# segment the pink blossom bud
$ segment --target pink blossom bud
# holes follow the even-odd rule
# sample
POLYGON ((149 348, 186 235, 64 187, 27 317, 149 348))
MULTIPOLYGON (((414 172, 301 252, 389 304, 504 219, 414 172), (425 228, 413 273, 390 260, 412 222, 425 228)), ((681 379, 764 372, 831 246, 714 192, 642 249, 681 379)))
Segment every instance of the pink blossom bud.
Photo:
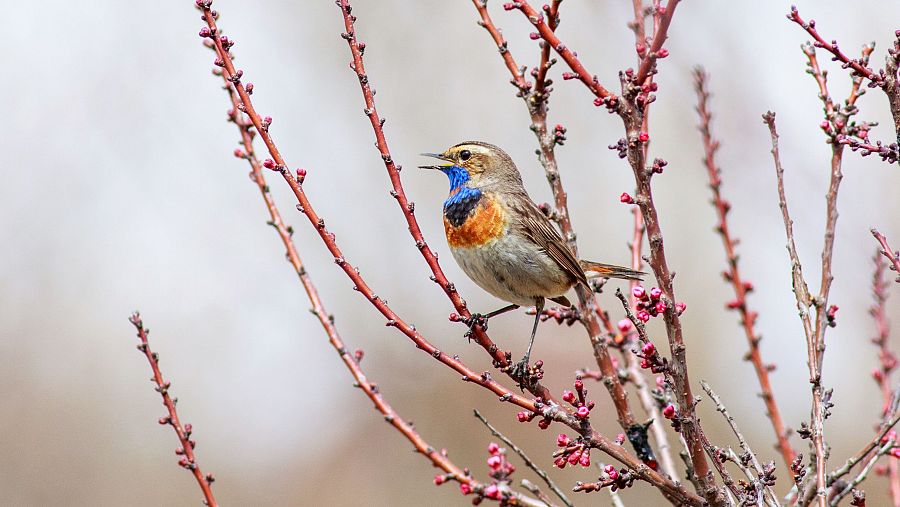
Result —
POLYGON ((644 287, 640 285, 636 285, 632 290, 632 294, 635 298, 642 299, 646 296, 646 292, 644 287))
POLYGON ((568 402, 569 403, 573 403, 575 400, 575 396, 573 392, 568 390, 565 390, 562 397, 564 401, 568 402))
POLYGON ((450 314, 448 318, 451 322, 458 322, 460 319, 459 315, 456 313, 454 312, 450 314))
POLYGON ((627 204, 633 204, 634 202, 633 198, 627 192, 623 192, 620 196, 620 202, 627 204))
POLYGON ((296 171, 296 179, 301 183, 304 181, 307 174, 307 172, 305 168, 298 168, 296 171))
POLYGON ((498 444, 494 442, 491 442, 488 447, 488 451, 491 455, 495 455, 499 453, 500 448, 498 444))
POLYGON ((669 51, 667 49, 663 48, 661 48, 657 53, 658 58, 663 59, 661 58, 665 58, 669 55, 669 51))
POLYGON ((737 299, 733 299, 735 300, 731 300, 726 303, 726 307, 729 309, 737 309, 741 307, 741 301, 737 299))
POLYGON ((644 310, 640 310, 637 314, 636 316, 638 320, 640 320, 645 323, 649 321, 651 316, 648 312, 644 310))
POLYGON ((664 376, 660 375, 658 376, 657 376, 655 380, 658 389, 663 389, 665 385, 665 380, 664 376))
POLYGON ((617 480, 619 476, 618 472, 613 465, 607 465, 604 469, 605 473, 608 475, 611 480, 617 480))
POLYGON ((649 135, 647 132, 643 131, 639 133, 638 140, 641 142, 645 142, 649 141, 649 135))
POLYGON ((560 456, 554 461, 554 465, 561 469, 565 468, 566 464, 567 464, 567 460, 565 456, 560 456))
POLYGON ((674 406, 675 405, 669 404, 663 409, 662 413, 665 418, 670 419, 674 418, 676 414, 676 410, 674 406))
POLYGON ((445 476, 441 475, 436 475, 433 480, 433 483, 438 486, 444 483, 446 480, 445 476))
POLYGON ((647 356, 651 356, 655 353, 656 349, 654 344, 650 342, 648 342, 643 345, 641 350, 644 355, 647 356))
POLYGON ((530 39, 532 40, 536 40, 540 38, 540 36, 538 33, 534 32, 533 32, 529 34, 530 39))
POLYGON ((274 169, 276 164, 275 163, 272 159, 265 159, 263 163, 263 166, 268 169, 274 169))
POLYGON ((472 488, 469 484, 465 483, 461 483, 460 486, 460 490, 463 495, 468 495, 472 493, 472 488))
POLYGON ((517 418, 519 422, 528 422, 530 419, 529 414, 523 411, 524 412, 521 412, 517 413, 517 418))
POLYGON ((619 433, 616 438, 615 442, 619 445, 623 445, 625 441, 626 437, 625 433, 619 433))
POLYGON ((662 301, 658 301, 655 305, 655 309, 657 313, 664 313, 666 309, 666 303, 662 301))
POLYGON ((647 369, 651 367, 652 366, 650 362, 646 358, 642 358, 640 362, 640 367, 643 369, 647 369))
POLYGON ((593 101, 594 105, 598 107, 603 105, 604 103, 603 99, 602 99, 598 97, 593 101))
POLYGON ((507 3, 503 4, 503 6, 504 10, 509 11, 515 9, 516 7, 515 3, 509 2, 511 3, 507 3))
POLYGON ((618 320, 617 327, 620 332, 624 333, 629 331, 630 330, 632 326, 632 322, 628 319, 623 319, 619 321, 618 320))
POLYGON ((242 150, 238 148, 239 149, 235 149, 233 153, 236 158, 243 158, 247 155, 242 150))
POLYGON ((209 28, 207 27, 202 27, 199 32, 199 36, 202 38, 206 38, 210 37, 211 33, 209 28))
POLYGON ((538 421, 538 427, 543 430, 547 429, 548 428, 550 424, 550 420, 545 418, 538 421))
POLYGON ((581 455, 580 451, 576 451, 569 455, 568 460, 569 463, 574 465, 575 464, 580 460, 581 455))
POLYGON ((578 391, 582 391, 584 388, 583 381, 580 379, 576 379, 574 383, 574 388, 578 391))
POLYGON ((650 298, 653 300, 658 300, 662 295, 662 291, 661 289, 657 287, 653 287, 649 292, 650 298))
POLYGON ((675 304, 675 308, 676 312, 679 316, 686 310, 686 304, 682 302, 679 302, 675 304))
POLYGON ((588 417, 590 412, 588 408, 586 406, 582 406, 577 409, 577 410, 576 414, 579 418, 584 419, 588 417))
POLYGON ((560 447, 565 447, 569 444, 570 440, 568 436, 564 434, 559 434, 557 440, 557 446, 560 447))
POLYGON ((501 466, 502 462, 501 457, 497 455, 496 455, 489 457, 487 460, 487 464, 492 470, 496 470, 501 466))
POLYGON ((589 467, 590 465, 590 457, 589 453, 585 452, 581 455, 580 461, 579 459, 579 464, 584 467, 589 467))

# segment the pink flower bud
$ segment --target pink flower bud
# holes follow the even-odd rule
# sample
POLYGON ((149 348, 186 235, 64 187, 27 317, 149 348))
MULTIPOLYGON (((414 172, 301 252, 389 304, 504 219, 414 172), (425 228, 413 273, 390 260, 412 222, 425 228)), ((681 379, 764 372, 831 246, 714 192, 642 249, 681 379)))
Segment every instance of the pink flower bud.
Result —
POLYGON ((643 345, 641 351, 642 349, 642 353, 646 356, 652 356, 655 352, 655 346, 653 343, 649 342, 643 345))
POLYGON ((666 303, 662 301, 658 301, 655 305, 655 309, 657 313, 664 313, 666 309, 666 303))
POLYGON ((460 486, 460 490, 463 495, 468 495, 472 493, 472 488, 469 484, 465 483, 461 483, 460 486))
POLYGON ((562 397, 564 401, 568 402, 569 403, 573 403, 575 400, 575 396, 573 392, 568 390, 565 390, 562 397))
POLYGON ((679 316, 686 310, 686 304, 682 302, 679 302, 675 304, 675 308, 676 312, 679 316))
POLYGON ((202 38, 206 38, 210 37, 211 33, 209 28, 207 27, 202 27, 199 32, 199 36, 202 38))
POLYGON ((445 476, 441 475, 436 475, 433 480, 433 483, 437 486, 443 484, 446 480, 445 476))
POLYGON ((517 414, 517 418, 519 422, 528 422, 530 419, 529 414, 523 411, 518 413, 517 414))
POLYGON ((605 473, 608 475, 611 480, 617 480, 619 476, 618 472, 613 465, 607 465, 604 469, 605 473))
POLYGON ((570 440, 568 436, 564 434, 559 434, 557 440, 557 446, 560 447, 565 447, 569 444, 570 440))
POLYGON ((588 417, 590 412, 588 408, 586 406, 582 406, 577 409, 577 410, 576 414, 579 418, 584 419, 588 417))
POLYGON ((240 149, 239 148, 234 150, 234 156, 237 158, 243 158, 246 156, 244 152, 240 149))
POLYGON ((638 140, 641 142, 645 142, 649 141, 649 133, 643 131, 639 133, 638 140))
POLYGON ((501 457, 497 455, 496 455, 489 457, 487 460, 487 464, 492 470, 496 470, 501 466, 502 462, 501 457))
POLYGON ((272 159, 265 159, 263 163, 263 166, 268 169, 274 169, 276 164, 275 163, 272 159))
POLYGON ((638 320, 640 320, 645 323, 649 321, 651 316, 648 312, 644 310, 640 310, 637 314, 636 316, 638 320))
POLYGON ((620 202, 627 204, 633 204, 634 202, 633 198, 627 192, 623 192, 620 196, 620 202))
POLYGON ((646 296, 646 292, 644 287, 640 285, 636 285, 632 290, 632 294, 635 298, 642 299, 646 296))
POLYGON ((649 292, 649 294, 652 300, 658 300, 662 295, 662 291, 661 289, 657 287, 653 287, 649 292))
POLYGON ((550 424, 550 420, 545 418, 538 421, 538 427, 543 430, 547 429, 548 428, 550 424))
POLYGON ((495 455, 499 453, 500 448, 498 444, 494 442, 491 442, 488 447, 488 451, 491 455, 495 455))
POLYGON ((619 445, 623 445, 625 441, 626 437, 625 433, 619 433, 616 438, 615 442, 619 445))
POLYGON ((538 33, 534 32, 533 32, 529 34, 530 39, 532 40, 536 40, 540 38, 540 36, 538 33))
POLYGON ((567 464, 567 460, 565 456, 560 456, 554 461, 554 465, 561 469, 565 468, 566 464, 567 464))
POLYGON ((624 333, 629 331, 630 330, 632 326, 632 322, 628 319, 623 319, 619 321, 618 320, 617 327, 620 332, 624 333))
POLYGON ((662 413, 665 418, 670 419, 674 418, 676 414, 676 410, 674 406, 675 405, 669 404, 663 409, 662 413))
POLYGON ((667 49, 663 48, 661 48, 657 53, 658 58, 663 59, 661 58, 665 58, 669 55, 669 51, 667 49))
POLYGON ((581 379, 576 379, 574 383, 574 388, 578 391, 582 391, 584 387, 583 382, 581 379))
POLYGON ((302 183, 305 179, 307 172, 305 168, 298 168, 296 171, 296 177, 298 181, 298 182, 302 183))
POLYGON ((590 457, 589 453, 585 452, 584 452, 581 457, 579 461, 579 464, 584 467, 589 467, 590 465, 590 457))
POLYGON ((576 451, 569 455, 568 460, 569 463, 574 465, 575 464, 580 460, 581 454, 579 451, 576 451))

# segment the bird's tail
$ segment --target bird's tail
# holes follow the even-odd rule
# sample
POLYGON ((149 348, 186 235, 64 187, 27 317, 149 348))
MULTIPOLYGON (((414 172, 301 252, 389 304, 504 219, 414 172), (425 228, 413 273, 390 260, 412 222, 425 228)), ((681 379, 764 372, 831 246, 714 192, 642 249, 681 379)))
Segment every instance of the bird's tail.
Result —
POLYGON ((645 273, 625 267, 615 265, 599 263, 580 259, 579 263, 588 278, 593 278, 602 277, 623 279, 630 280, 642 280, 645 273))

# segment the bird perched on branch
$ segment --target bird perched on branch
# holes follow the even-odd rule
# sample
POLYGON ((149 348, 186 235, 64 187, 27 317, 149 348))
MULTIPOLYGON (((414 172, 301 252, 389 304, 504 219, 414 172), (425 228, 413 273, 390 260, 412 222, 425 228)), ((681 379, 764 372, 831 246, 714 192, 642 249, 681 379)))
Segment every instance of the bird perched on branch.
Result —
POLYGON ((470 328, 479 325, 485 327, 487 319, 522 306, 533 306, 537 309, 527 353, 512 371, 522 380, 528 371, 530 354, 546 298, 565 306, 572 306, 564 294, 579 283, 590 289, 587 279, 598 277, 640 280, 643 273, 624 267, 577 259, 552 223, 527 194, 518 169, 507 153, 493 145, 475 140, 456 144, 440 154, 424 153, 447 163, 442 165, 426 165, 419 168, 441 170, 450 179, 450 193, 443 205, 445 234, 453 256, 463 271, 480 287, 496 297, 512 304, 481 316, 476 314, 468 321, 470 328))

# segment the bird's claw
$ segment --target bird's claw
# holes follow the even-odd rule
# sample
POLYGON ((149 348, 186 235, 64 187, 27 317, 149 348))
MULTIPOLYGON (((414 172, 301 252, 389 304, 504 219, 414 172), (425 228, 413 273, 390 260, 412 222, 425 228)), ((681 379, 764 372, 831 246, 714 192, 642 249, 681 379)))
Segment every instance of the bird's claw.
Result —
POLYGON ((467 325, 468 329, 464 335, 470 342, 476 326, 480 327, 483 331, 487 331, 488 327, 488 318, 482 314, 474 313, 467 318, 461 318, 460 321, 467 325))
POLYGON ((543 361, 539 361, 532 367, 529 363, 529 357, 524 357, 519 362, 509 366, 508 373, 511 378, 517 382, 517 385, 523 392, 533 386, 543 376, 542 365, 543 361))

